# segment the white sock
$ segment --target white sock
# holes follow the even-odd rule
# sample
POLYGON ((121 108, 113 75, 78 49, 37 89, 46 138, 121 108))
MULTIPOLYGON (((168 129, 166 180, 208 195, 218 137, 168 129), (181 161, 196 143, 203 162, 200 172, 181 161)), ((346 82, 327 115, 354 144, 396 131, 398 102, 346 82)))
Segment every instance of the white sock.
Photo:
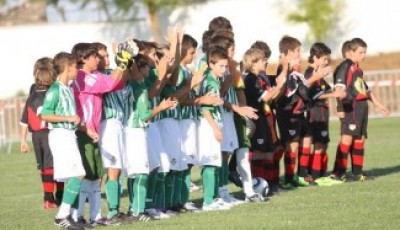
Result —
POLYGON ((237 166, 241 179, 244 192, 248 197, 253 196, 255 193, 253 189, 252 177, 249 159, 248 154, 249 156, 249 149, 247 148, 241 148, 236 150, 236 154, 237 166))
POLYGON ((59 210, 56 216, 56 218, 61 219, 67 217, 69 215, 70 215, 71 206, 70 204, 62 203, 60 206, 59 210))
POLYGON ((101 218, 101 196, 100 179, 97 179, 99 180, 91 181, 91 191, 89 194, 90 216, 90 220, 92 220, 93 221, 101 218))

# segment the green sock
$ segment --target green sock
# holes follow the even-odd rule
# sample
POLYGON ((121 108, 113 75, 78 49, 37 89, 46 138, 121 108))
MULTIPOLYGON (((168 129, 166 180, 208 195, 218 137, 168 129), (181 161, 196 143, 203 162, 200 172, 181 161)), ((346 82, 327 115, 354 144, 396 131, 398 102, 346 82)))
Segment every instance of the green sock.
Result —
POLYGON ((146 198, 145 209, 155 208, 154 207, 154 197, 155 193, 156 179, 157 171, 155 170, 151 172, 148 177, 148 182, 146 198))
POLYGON ((228 185, 228 179, 229 169, 228 160, 223 160, 222 165, 223 174, 222 181, 222 186, 224 186, 228 185))
POLYGON ((191 173, 190 168, 188 169, 183 171, 183 184, 182 188, 181 197, 182 204, 186 204, 188 202, 189 198, 189 194, 191 182, 191 173))
POLYGON ((156 177, 155 192, 155 200, 154 202, 157 208, 162 209, 166 209, 165 198, 165 181, 166 173, 157 173, 156 177))
POLYGON ((182 204, 181 196, 183 180, 183 171, 176 171, 174 172, 175 176, 174 185, 173 199, 172 206, 175 207, 180 207, 182 204))
POLYGON ((117 180, 107 180, 106 185, 105 183, 106 189, 107 200, 108 208, 108 212, 107 217, 110 218, 118 214, 118 207, 120 196, 119 198, 120 193, 119 188, 119 181, 117 180))
POLYGON ((70 205, 73 206, 73 204, 77 202, 79 207, 79 196, 82 180, 76 177, 72 177, 74 178, 69 179, 65 186, 64 191, 63 197, 63 201, 62 202, 70 205))
POLYGON ((166 209, 168 209, 172 207, 174 187, 174 178, 175 180, 174 173, 172 172, 170 172, 166 174, 165 179, 165 205, 166 209))
POLYGON ((139 214, 144 212, 145 208, 146 191, 147 189, 148 175, 146 174, 140 174, 135 177, 133 185, 133 192, 134 196, 132 198, 133 202, 131 207, 131 211, 136 215, 140 215, 139 214))
POLYGON ((213 201, 215 193, 216 179, 216 173, 217 167, 213 166, 204 166, 202 171, 203 189, 203 203, 207 204, 211 204, 213 201))
POLYGON ((222 167, 213 166, 215 167, 215 175, 214 188, 213 186, 214 190, 214 193, 213 198, 218 198, 219 196, 219 186, 220 176, 219 172, 222 171, 222 167))
POLYGON ((133 202, 132 198, 133 196, 133 188, 134 178, 128 178, 127 181, 128 195, 129 199, 129 203, 132 204, 133 202))

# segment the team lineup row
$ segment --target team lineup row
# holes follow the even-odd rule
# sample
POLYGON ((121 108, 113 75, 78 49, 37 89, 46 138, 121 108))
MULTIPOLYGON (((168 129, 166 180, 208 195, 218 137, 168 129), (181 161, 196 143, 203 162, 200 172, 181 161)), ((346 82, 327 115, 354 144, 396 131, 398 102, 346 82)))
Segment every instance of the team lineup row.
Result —
POLYGON ((110 71, 107 47, 100 43, 77 43, 70 53, 61 52, 53 58, 40 58, 34 66, 35 83, 32 87, 21 120, 22 128, 21 151, 29 151, 26 139, 27 130, 31 131, 38 167, 42 173, 45 208, 60 207, 54 223, 68 229, 82 229, 100 225, 117 225, 125 221, 144 221, 167 218, 189 210, 198 210, 189 201, 191 169, 194 165, 200 166, 203 189, 203 211, 224 210, 244 202, 232 197, 227 188, 229 177, 243 188, 246 202, 261 202, 279 190, 326 183, 340 183, 346 180, 362 181, 368 178, 362 172, 365 139, 367 135, 368 99, 386 115, 390 113, 368 88, 358 65, 365 57, 367 45, 360 37, 344 42, 342 50, 344 61, 334 69, 329 64, 330 49, 322 42, 314 43, 310 49, 309 66, 302 74, 299 67, 301 42, 295 38, 285 35, 279 43, 280 65, 275 76, 266 75, 266 68, 271 52, 266 42, 256 41, 245 54, 240 64, 233 59, 235 42, 230 21, 223 17, 218 17, 209 22, 209 30, 204 32, 201 47, 204 54, 196 65, 192 64, 198 44, 196 40, 179 28, 170 28, 167 34, 168 46, 132 39, 114 46, 116 69, 110 71), (327 102, 328 97, 337 97, 338 115, 341 119, 341 137, 331 177, 327 177, 328 158, 326 152, 329 140, 329 112, 327 102), (128 177, 129 209, 126 215, 120 214, 121 173, 128 177), (269 194, 257 194, 253 188, 252 177, 263 177, 270 186, 269 194), (108 209, 107 217, 101 217, 101 179, 104 175, 108 209), (87 198, 90 206, 89 223, 83 216, 83 209, 87 198), (352 157, 352 175, 346 176, 348 152, 352 157), (284 157, 284 181, 280 183, 279 162, 284 157), (333 90, 323 78, 333 74, 334 80, 333 90), (299 166, 296 172, 296 158, 299 166))

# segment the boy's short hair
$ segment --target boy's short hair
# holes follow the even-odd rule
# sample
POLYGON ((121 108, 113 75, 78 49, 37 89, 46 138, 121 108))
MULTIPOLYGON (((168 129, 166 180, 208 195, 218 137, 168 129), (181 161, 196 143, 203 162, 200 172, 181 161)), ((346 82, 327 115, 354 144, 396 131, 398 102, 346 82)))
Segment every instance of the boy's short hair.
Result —
POLYGON ((279 44, 279 49, 280 53, 287 54, 289 50, 295 50, 296 48, 301 46, 301 42, 297 39, 296 38, 285 35, 280 41, 279 44))
POLYGON ((209 48, 209 44, 211 40, 212 36, 214 32, 212 30, 208 30, 204 32, 202 36, 202 51, 205 53, 207 53, 209 48))
POLYGON ((254 64, 260 60, 266 58, 263 50, 256 48, 250 48, 250 49, 246 51, 243 57, 242 63, 244 71, 249 72, 250 72, 254 69, 252 69, 253 64, 254 64))
POLYGON ((232 26, 229 20, 226 18, 222 16, 220 16, 212 19, 209 23, 209 30, 214 31, 224 29, 228 30, 232 30, 232 26))
POLYGON ((319 58, 325 55, 330 55, 331 53, 331 49, 323 43, 319 42, 315 42, 310 49, 310 54, 308 58, 308 62, 310 63, 314 63, 313 57, 315 56, 318 58, 319 58))
POLYGON ((107 50, 107 46, 104 44, 99 42, 95 42, 91 44, 99 51, 100 50, 107 50))
POLYGON ((56 54, 54 58, 53 57, 54 68, 56 75, 58 75, 64 72, 66 67, 78 62, 77 61, 76 56, 72 54, 64 52, 59 52, 61 53, 56 54))
POLYGON ((56 77, 56 73, 54 69, 52 68, 42 67, 44 68, 38 68, 35 73, 35 83, 38 87, 38 89, 43 88, 47 88, 55 81, 56 77))
POLYGON ((75 55, 77 62, 77 66, 78 68, 82 68, 84 64, 83 60, 93 55, 97 55, 98 53, 98 52, 95 46, 91 43, 78 43, 74 45, 71 52, 74 56, 75 55))
POLYGON ((212 38, 209 44, 209 47, 217 47, 217 46, 222 48, 227 51, 230 47, 234 45, 234 40, 230 38, 223 36, 216 36, 212 38))
POLYGON ((138 67, 138 69, 142 68, 149 64, 148 61, 148 57, 145 55, 139 53, 138 55, 134 57, 134 60, 136 64, 138 67))
POLYGON ((342 46, 341 51, 343 59, 344 58, 346 58, 346 53, 351 50, 351 42, 352 41, 348 40, 346 41, 342 44, 342 46))
POLYGON ((187 34, 184 34, 182 41, 181 48, 181 57, 182 59, 186 56, 187 52, 190 48, 192 48, 196 49, 198 44, 196 40, 191 36, 187 34))
POLYGON ((222 48, 218 46, 216 46, 211 48, 210 48, 207 55, 207 63, 210 67, 210 64, 215 64, 219 61, 225 59, 226 59, 227 61, 228 57, 227 51, 222 48))
POLYGON ((271 54, 271 50, 267 43, 262 41, 257 41, 251 45, 251 48, 254 48, 262 50, 264 52, 265 58, 270 58, 271 54))
POLYGON ((53 69, 53 59, 48 57, 43 57, 37 60, 36 61, 34 65, 33 74, 34 77, 36 75, 36 71, 41 68, 46 68, 53 69))
POLYGON ((350 42, 350 47, 352 51, 354 51, 359 47, 367 48, 367 43, 363 40, 360 38, 353 38, 350 42))
POLYGON ((222 29, 214 31, 213 30, 212 37, 221 36, 226 37, 230 39, 233 39, 234 41, 234 32, 230 30, 225 29, 222 29))
MULTIPOLYGON (((151 49, 153 49, 157 50, 161 47, 160 46, 159 44, 155 42, 141 41, 140 46, 142 46, 143 50, 143 54, 146 55, 148 55, 150 53, 151 49)), ((140 48, 139 49, 140 51, 140 48)))

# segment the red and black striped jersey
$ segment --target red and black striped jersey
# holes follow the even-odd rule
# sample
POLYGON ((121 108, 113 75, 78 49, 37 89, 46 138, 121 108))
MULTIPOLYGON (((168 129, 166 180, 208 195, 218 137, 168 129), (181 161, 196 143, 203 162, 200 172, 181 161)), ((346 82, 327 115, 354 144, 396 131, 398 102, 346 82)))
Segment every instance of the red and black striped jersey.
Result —
POLYGON ((47 129, 47 125, 46 122, 42 121, 39 116, 40 113, 42 109, 43 103, 47 90, 47 88, 45 89, 40 89, 35 85, 33 85, 30 90, 30 94, 27 99, 25 106, 22 112, 21 121, 20 119, 20 124, 24 126, 28 126, 29 131, 32 132, 39 131, 45 129, 47 129))

